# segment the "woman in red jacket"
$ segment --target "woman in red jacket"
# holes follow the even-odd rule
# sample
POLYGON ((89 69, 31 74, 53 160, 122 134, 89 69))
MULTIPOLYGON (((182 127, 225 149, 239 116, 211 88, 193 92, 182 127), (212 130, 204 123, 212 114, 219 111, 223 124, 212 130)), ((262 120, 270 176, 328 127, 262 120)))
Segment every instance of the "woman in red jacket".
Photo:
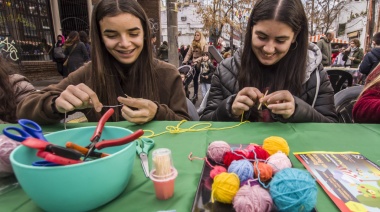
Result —
POLYGON ((357 101, 353 109, 353 118, 356 123, 380 123, 380 67, 378 64, 375 69, 367 77, 365 86, 362 92, 359 96, 357 101))

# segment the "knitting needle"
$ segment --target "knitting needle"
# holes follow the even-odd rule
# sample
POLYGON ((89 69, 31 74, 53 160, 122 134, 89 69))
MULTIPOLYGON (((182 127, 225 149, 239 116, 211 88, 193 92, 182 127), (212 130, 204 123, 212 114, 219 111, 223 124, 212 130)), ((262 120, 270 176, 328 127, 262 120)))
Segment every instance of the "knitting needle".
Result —
MULTIPOLYGON (((258 110, 261 110, 262 104, 262 102, 261 102, 258 107, 258 110)), ((267 95, 268 91, 267 89, 264 95, 261 99, 265 97, 267 95)))

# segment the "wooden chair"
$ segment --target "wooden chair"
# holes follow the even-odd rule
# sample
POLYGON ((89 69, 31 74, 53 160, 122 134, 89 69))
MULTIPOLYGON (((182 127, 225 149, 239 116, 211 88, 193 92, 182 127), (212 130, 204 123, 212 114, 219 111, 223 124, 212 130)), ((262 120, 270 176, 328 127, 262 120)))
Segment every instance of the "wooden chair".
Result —
POLYGON ((327 70, 328 75, 331 83, 334 90, 334 93, 337 93, 347 87, 351 87, 353 83, 353 78, 351 74, 343 70, 327 70))

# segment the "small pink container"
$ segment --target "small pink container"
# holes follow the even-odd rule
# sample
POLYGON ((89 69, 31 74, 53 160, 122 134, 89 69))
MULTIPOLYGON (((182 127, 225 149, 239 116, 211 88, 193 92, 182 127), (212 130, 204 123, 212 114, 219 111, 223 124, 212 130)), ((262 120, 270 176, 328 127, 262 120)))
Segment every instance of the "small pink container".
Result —
POLYGON ((153 181, 156 195, 157 199, 164 200, 168 199, 172 197, 174 193, 174 190, 175 180, 178 174, 176 169, 174 168, 172 168, 172 172, 169 176, 163 177, 159 177, 155 175, 155 169, 150 172, 150 179, 153 181))

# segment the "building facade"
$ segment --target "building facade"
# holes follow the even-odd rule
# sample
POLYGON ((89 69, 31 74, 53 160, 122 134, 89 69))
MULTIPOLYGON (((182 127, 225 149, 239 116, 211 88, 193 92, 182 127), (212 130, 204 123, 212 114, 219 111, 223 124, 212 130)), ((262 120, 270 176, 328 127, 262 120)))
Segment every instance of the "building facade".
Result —
MULTIPOLYGON (((89 34, 91 15, 94 3, 95 5, 99 0, 0 0, 0 56, 9 60, 18 62, 27 61, 51 61, 52 47, 56 41, 56 37, 59 35, 67 36, 72 30, 80 31, 84 31, 89 34)), ((159 24, 160 20, 159 6, 160 0, 139 0, 138 2, 142 5, 150 18, 152 26, 156 26, 155 33, 160 34, 159 24)))

